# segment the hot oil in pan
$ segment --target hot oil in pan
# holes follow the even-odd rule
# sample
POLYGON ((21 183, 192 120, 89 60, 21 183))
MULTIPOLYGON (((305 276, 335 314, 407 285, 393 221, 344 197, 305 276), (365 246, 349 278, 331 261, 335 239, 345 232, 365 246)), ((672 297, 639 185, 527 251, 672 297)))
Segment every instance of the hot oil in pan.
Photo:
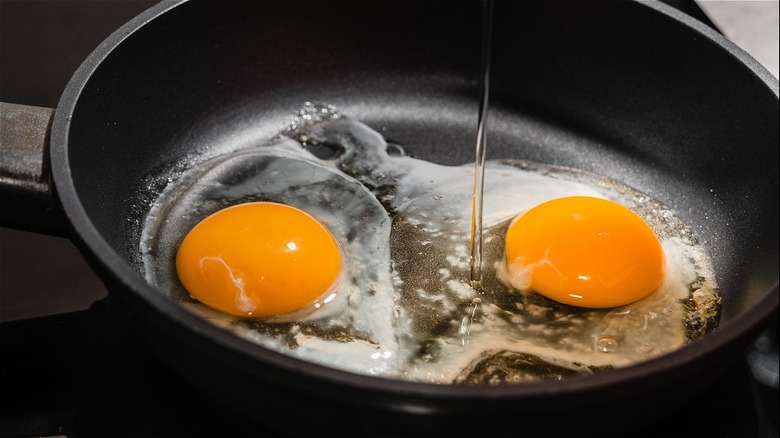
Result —
POLYGON ((560 378, 629 365, 672 351, 714 329, 719 321, 720 298, 709 261, 694 235, 681 218, 658 201, 608 178, 570 169, 511 159, 486 161, 477 152, 476 168, 483 171, 484 183, 474 172, 474 164, 444 166, 408 157, 399 146, 390 146, 379 133, 328 105, 307 103, 291 118, 290 123, 269 143, 230 153, 188 167, 185 159, 176 178, 161 177, 170 182, 155 198, 146 217, 140 241, 141 271, 152 285, 201 317, 257 344, 298 358, 357 373, 433 383, 497 383, 560 378), (332 299, 304 317, 255 320, 232 317, 204 306, 191 297, 178 280, 175 264, 177 247, 189 230, 206 216, 229 206, 252 201, 273 201, 298 207, 320 220, 339 242, 344 258, 344 279, 332 293, 332 299), (635 303, 609 309, 587 309, 560 304, 533 292, 520 292, 505 284, 504 237, 511 221, 521 213, 547 200, 576 195, 610 199, 638 213, 660 238, 668 262, 664 282, 656 292, 635 303), (474 274, 475 247, 478 251, 478 274, 474 274), (483 191, 477 203, 475 187, 483 191), (475 221, 476 205, 482 210, 475 221))
POLYGON ((390 148, 378 132, 326 105, 306 104, 272 143, 220 156, 186 170, 160 193, 146 218, 141 241, 142 269, 149 283, 204 318, 258 344, 303 359, 354 372, 435 383, 520 381, 591 373, 644 360, 679 347, 713 329, 718 321, 719 297, 710 264, 692 232, 674 212, 645 195, 606 178, 579 171, 516 160, 485 162, 482 293, 470 286, 469 241, 473 208, 473 165, 444 166, 408 157, 399 148, 390 148), (344 258, 345 280, 333 299, 305 319, 277 322, 241 319, 217 312, 193 300, 178 281, 174 260, 179 243, 194 225, 209 214, 236 203, 268 200, 292 205, 310 213, 327 226, 341 246, 344 258), (503 238, 510 221, 520 213, 547 200, 572 195, 601 196, 627 206, 644 218, 660 238, 669 263, 665 283, 657 292, 634 304, 608 309, 585 309, 559 304, 533 292, 519 293, 499 281, 504 255, 503 238), (331 159, 319 159, 307 150, 316 146, 337 151, 331 159), (476 297, 481 301, 478 312, 474 306, 476 297))

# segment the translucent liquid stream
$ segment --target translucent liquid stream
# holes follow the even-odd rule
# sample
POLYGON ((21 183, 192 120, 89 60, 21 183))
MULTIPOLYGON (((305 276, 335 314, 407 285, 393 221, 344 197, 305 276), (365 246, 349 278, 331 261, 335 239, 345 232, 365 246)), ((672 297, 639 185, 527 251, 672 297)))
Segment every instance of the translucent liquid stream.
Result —
POLYGON ((483 0, 482 44, 481 51, 480 96, 477 131, 474 187, 470 244, 470 284, 477 290, 481 290, 482 272, 482 223, 483 203, 484 169, 486 154, 486 130, 488 111, 490 60, 493 10, 493 0, 483 0))

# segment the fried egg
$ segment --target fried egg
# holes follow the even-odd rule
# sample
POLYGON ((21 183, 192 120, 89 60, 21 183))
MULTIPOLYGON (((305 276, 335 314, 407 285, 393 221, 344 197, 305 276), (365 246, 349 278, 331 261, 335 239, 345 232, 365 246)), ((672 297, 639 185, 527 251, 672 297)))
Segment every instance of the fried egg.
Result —
MULTIPOLYGON (((517 160, 490 160, 486 165, 483 216, 483 288, 479 292, 469 285, 469 239, 472 205, 473 163, 448 167, 406 156, 400 148, 390 148, 380 133, 328 106, 307 104, 272 141, 217 156, 193 166, 159 193, 146 218, 141 237, 142 270, 149 283, 196 314, 256 344, 315 363, 362 374, 433 383, 503 383, 589 374, 646 360, 676 349, 716 327, 719 316, 720 299, 709 261, 690 228, 673 211, 648 196, 603 177, 576 170, 517 160), (252 315, 239 308, 245 300, 236 282, 240 268, 214 261, 211 267, 222 276, 220 289, 230 303, 224 309, 212 304, 195 290, 208 281, 196 278, 194 286, 177 271, 177 251, 184 253, 189 237, 206 218, 256 203, 290 206, 322 224, 335 241, 304 267, 272 269, 294 283, 311 272, 321 280, 310 294, 260 313, 258 302, 249 298, 252 315), (334 152, 321 159, 309 151, 321 146, 334 152)), ((237 225, 216 223, 201 236, 206 241, 232 235, 237 225)), ((202 260, 217 257, 196 245, 195 256, 182 262, 197 274, 202 260)), ((262 257, 237 251, 239 259, 262 257)), ((286 229, 294 238, 299 226, 286 229)))
MULTIPOLYGON (((348 370, 381 375, 399 367, 395 353, 398 349, 393 308, 395 304, 394 287, 388 243, 392 221, 389 215, 372 193, 357 181, 322 163, 292 140, 283 139, 271 146, 231 153, 204 162, 181 175, 162 193, 146 218, 141 247, 144 273, 148 281, 176 301, 207 320, 261 345, 309 360, 348 370), (182 245, 204 219, 239 206, 255 203, 271 203, 284 205, 303 212, 321 224, 334 239, 340 250, 341 261, 337 280, 317 299, 297 310, 279 309, 277 314, 253 315, 249 318, 240 317, 213 307, 204 302, 179 279, 176 267, 176 256, 182 245)), ((330 255, 311 252, 311 264, 290 275, 289 281, 295 283, 315 272, 319 276, 323 256, 330 265, 337 256, 328 243, 330 255)), ((224 292, 232 300, 237 295, 232 280, 225 282, 212 293, 224 292)), ((210 230, 209 239, 220 240, 235 229, 210 230)), ((284 226, 284 234, 294 240, 300 237, 298 228, 284 226)), ((285 266, 279 269, 296 271, 297 267, 285 266)), ((250 264, 256 261, 241 260, 237 262, 250 264)), ((333 274, 330 269, 322 284, 333 274)), ((189 266, 197 266, 200 262, 190 261, 189 266)), ((287 246, 282 238, 280 245, 287 246)))

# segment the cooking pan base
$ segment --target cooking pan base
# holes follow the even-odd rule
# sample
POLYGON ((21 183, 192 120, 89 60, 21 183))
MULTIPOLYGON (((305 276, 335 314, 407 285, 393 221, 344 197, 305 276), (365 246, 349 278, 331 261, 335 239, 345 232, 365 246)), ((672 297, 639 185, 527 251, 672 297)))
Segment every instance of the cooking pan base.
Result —
MULTIPOLYGON (((1 436, 47 436, 64 435, 70 438, 101 436, 127 437, 148 436, 190 437, 194 436, 273 437, 284 436, 216 409, 215 403, 185 385, 173 371, 166 367, 129 326, 121 311, 110 297, 97 302, 88 310, 82 312, 0 324, 0 347, 7 353, 1 367, 0 383, 8 400, 12 400, 15 406, 0 413, 1 436)), ((736 362, 685 407, 653 421, 649 427, 631 431, 631 435, 642 438, 669 435, 669 424, 676 424, 675 435, 685 436, 774 438, 778 436, 778 390, 760 384, 752 378, 745 359, 736 362)))

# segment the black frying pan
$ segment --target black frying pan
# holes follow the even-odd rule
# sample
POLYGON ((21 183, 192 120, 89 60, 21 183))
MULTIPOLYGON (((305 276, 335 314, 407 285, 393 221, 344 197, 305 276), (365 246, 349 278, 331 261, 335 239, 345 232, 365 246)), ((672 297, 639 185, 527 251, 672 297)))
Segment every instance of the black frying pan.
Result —
MULTIPOLYGON (((493 50, 489 158, 512 157, 579 168, 606 175, 653 196, 675 209, 693 226, 711 253, 724 301, 724 315, 718 331, 678 351, 641 364, 588 377, 496 387, 433 386, 359 376, 307 363, 252 345, 197 318, 149 287, 135 270, 139 195, 150 176, 194 150, 274 133, 291 112, 310 99, 332 103, 348 115, 378 129, 417 157, 449 165, 472 161, 477 109, 481 2, 361 1, 164 3, 154 7, 113 34, 85 62, 71 80, 51 120, 47 110, 3 106, 3 117, 20 124, 24 113, 40 116, 38 133, 48 133, 46 151, 22 150, 21 157, 45 157, 44 182, 50 174, 56 201, 49 210, 46 184, 37 180, 35 166, 20 158, 11 164, 16 173, 3 184, 3 224, 51 231, 63 224, 147 341, 184 379, 240 417, 276 431, 297 434, 341 433, 347 418, 356 418, 350 429, 364 435, 397 436, 438 433, 557 434, 587 426, 589 431, 642 425, 649 410, 677 407, 740 355, 778 307, 778 82, 765 69, 714 31, 661 4, 633 2, 496 2, 493 50), (288 421, 291 408, 305 421, 288 421)), ((3 169, 7 169, 7 142, 4 138, 3 169)))

